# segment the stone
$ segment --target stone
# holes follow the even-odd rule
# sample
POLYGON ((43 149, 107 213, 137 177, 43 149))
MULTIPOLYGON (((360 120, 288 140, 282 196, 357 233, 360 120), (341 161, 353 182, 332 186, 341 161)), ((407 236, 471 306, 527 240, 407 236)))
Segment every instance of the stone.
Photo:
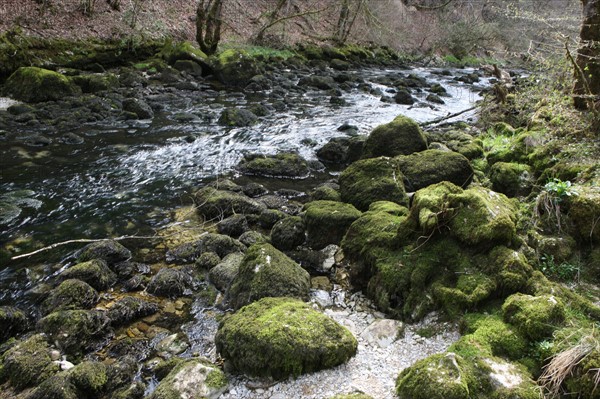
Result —
POLYGON ((21 310, 12 306, 0 306, 0 343, 4 342, 10 338, 20 333, 25 331, 28 326, 29 322, 27 315, 21 310))
POLYGON ((363 340, 371 345, 376 345, 381 348, 385 348, 389 346, 400 336, 403 331, 404 327, 403 323, 397 320, 387 319, 381 319, 373 322, 361 333, 361 337, 363 340))
POLYGON ((159 306, 155 303, 150 302, 137 297, 127 296, 114 303, 108 310, 108 318, 110 319, 113 326, 119 326, 128 324, 134 320, 154 314, 159 311, 159 306))
POLYGON ((209 271, 209 280, 220 292, 226 292, 229 287, 237 275, 244 258, 244 254, 237 252, 239 253, 232 253, 228 255, 219 263, 209 271))
POLYGON ((95 289, 85 282, 77 279, 67 279, 51 291, 49 295, 44 301, 41 306, 42 313, 45 315, 55 311, 63 310, 86 309, 90 309, 98 302, 99 296, 95 289))
POLYGON ((6 81, 4 89, 7 94, 17 100, 33 103, 56 100, 60 100, 65 97, 77 95, 79 91, 78 87, 65 76, 57 72, 35 67, 21 67, 14 72, 6 81))
POLYGON ((191 288, 192 284, 192 277, 184 271, 178 269, 168 268, 162 268, 150 281, 146 289, 148 293, 158 296, 175 297, 183 295, 186 290, 191 288))
POLYGON ((123 110, 130 113, 135 114, 138 119, 151 119, 154 117, 154 113, 152 109, 145 101, 135 98, 130 98, 123 101, 123 110))
POLYGON ((354 221, 360 217, 362 213, 352 205, 347 203, 330 201, 314 201, 306 204, 304 208, 305 212, 303 218, 307 233, 307 242, 310 247, 314 249, 319 250, 331 244, 339 245, 347 230, 354 221))
POLYGON ((87 245, 76 255, 79 262, 83 262, 95 259, 100 259, 105 261, 108 265, 112 265, 130 259, 132 255, 130 251, 122 245, 116 241, 110 240, 104 240, 92 243, 87 245))
POLYGON ((300 217, 296 216, 291 216, 280 220, 275 224, 271 230, 271 242, 274 247, 282 251, 286 251, 294 249, 298 246, 303 244, 306 240, 304 223, 300 217))
POLYGON ((363 158, 373 158, 383 156, 393 157, 399 155, 407 155, 427 149, 427 143, 423 132, 417 123, 408 117, 402 116, 398 116, 392 122, 378 126, 372 131, 366 140, 363 147, 363 158))
POLYGON ((258 117, 253 113, 247 109, 237 108, 226 108, 222 113, 217 122, 221 125, 229 127, 245 127, 250 126, 254 124, 258 121, 258 117))
POLYGON ((197 398, 216 399, 224 393, 228 385, 228 380, 224 373, 216 366, 204 360, 192 358, 184 361, 177 365, 173 369, 158 385, 152 394, 148 395, 148 399, 197 398))
POLYGON ((115 273, 110 269, 105 261, 98 259, 96 259, 80 263, 79 263, 64 271, 59 276, 62 280, 77 279, 85 282, 97 290, 101 291, 107 289, 116 283, 117 277, 115 273))

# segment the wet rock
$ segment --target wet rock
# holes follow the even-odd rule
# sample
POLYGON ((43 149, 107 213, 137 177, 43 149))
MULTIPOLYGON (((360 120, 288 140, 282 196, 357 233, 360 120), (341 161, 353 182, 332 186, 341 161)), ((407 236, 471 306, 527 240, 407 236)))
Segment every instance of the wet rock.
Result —
POLYGON ((49 145, 52 143, 52 139, 49 138, 40 134, 34 134, 34 135, 26 137, 24 141, 25 144, 32 147, 44 147, 49 145))
POLYGON ((88 396, 97 397, 101 395, 108 383, 108 367, 103 363, 95 361, 84 361, 70 370, 68 377, 69 382, 80 392, 88 396))
POLYGON ((105 388, 106 392, 113 392, 119 389, 125 389, 130 386, 139 370, 139 362, 134 358, 130 356, 124 356, 119 358, 109 366, 107 371, 108 377, 108 382, 105 388))
POLYGON ((35 110, 32 106, 25 104, 21 103, 17 103, 12 105, 7 108, 8 113, 15 116, 32 112, 35 110))
POLYGON ((226 292, 234 279, 237 275, 241 264, 244 258, 244 254, 240 253, 233 253, 228 255, 219 263, 209 271, 209 280, 220 292, 226 292))
POLYGON ((272 376, 277 379, 281 379, 332 367, 344 363, 356 353, 357 341, 348 330, 321 313, 312 309, 308 304, 289 298, 265 298, 245 307, 222 322, 215 338, 215 343, 220 354, 238 370, 250 375, 272 376))
POLYGON ((205 187, 194 194, 195 201, 198 205, 197 212, 204 216, 208 219, 212 219, 218 217, 227 217, 236 214, 248 215, 249 214, 260 214, 267 206, 242 194, 234 192, 221 190, 217 190, 211 187, 205 187))
POLYGON ((363 146, 366 139, 362 137, 340 137, 332 139, 317 151, 317 156, 320 161, 327 164, 340 165, 354 162, 361 158, 363 149, 363 146))
POLYGON ((128 324, 132 321, 156 313, 159 309, 158 305, 133 296, 128 296, 119 300, 111 306, 108 312, 108 317, 114 327, 128 324))
POLYGON ((67 374, 65 373, 60 373, 49 378, 42 382, 36 390, 27 397, 29 399, 45 399, 49 398, 56 399, 78 399, 79 397, 76 387, 71 382, 67 374))
POLYGON ((98 242, 92 243, 86 246, 78 253, 77 258, 79 262, 83 262, 95 259, 100 259, 105 261, 109 266, 119 262, 127 260, 131 257, 131 252, 118 242, 111 240, 104 240, 98 242))
POLYGON ((268 193, 268 189, 261 184, 253 182, 246 185, 242 188, 244 194, 252 198, 256 198, 267 194, 268 193))
POLYGON ((196 267, 201 270, 209 270, 216 266, 222 259, 214 252, 204 252, 196 259, 195 264, 196 267))
POLYGON ((278 153, 280 154, 272 155, 252 154, 244 157, 237 168, 244 174, 249 175, 268 177, 284 177, 295 178, 306 177, 309 172, 309 167, 307 161, 295 153, 278 153))
POLYGON ((399 89, 396 93, 393 98, 394 98, 394 101, 398 104, 406 105, 410 105, 415 104, 416 100, 411 94, 409 90, 403 89, 399 89))
POLYGON ((162 339, 156 346, 156 351, 164 357, 168 357, 181 354, 190 347, 189 343, 186 336, 183 334, 172 334, 162 339))
POLYGON ((214 73, 218 80, 225 85, 243 87, 247 85, 254 76, 261 75, 262 69, 262 65, 257 61, 256 57, 253 57, 243 50, 237 49, 229 49, 221 52, 213 66, 214 73))
POLYGON ((75 145, 83 144, 84 143, 84 139, 78 135, 74 133, 68 133, 64 135, 63 135, 60 140, 64 143, 66 144, 75 145))
POLYGON ((301 78, 298 83, 298 86, 303 87, 309 87, 318 89, 323 90, 330 90, 336 86, 335 82, 332 77, 328 76, 322 76, 312 75, 310 76, 306 76, 301 78))
POLYGON ((316 201, 305 204, 306 211, 303 217, 307 232, 307 239, 308 245, 315 249, 321 249, 330 244, 339 244, 348 229, 353 222, 361 216, 361 212, 352 205, 346 203, 330 201, 316 201))
POLYGON ((47 298, 42 304, 41 309, 43 314, 48 314, 55 311, 63 310, 90 309, 98 302, 99 297, 97 291, 88 284, 83 281, 76 279, 69 279, 62 282, 59 286, 52 290, 47 298))
POLYGON ((468 159, 460 154, 452 152, 436 150, 428 150, 405 156, 396 157, 394 160, 397 164, 404 177, 405 186, 408 191, 415 191, 433 184, 439 183, 443 181, 448 181, 458 186, 464 187, 468 186, 471 182, 474 172, 468 159))
POLYGON ((439 104, 445 104, 445 101, 435 94, 429 94, 428 96, 427 94, 426 100, 432 103, 439 104))
POLYGON ((310 194, 310 200, 313 201, 322 200, 337 201, 341 201, 341 196, 339 190, 339 185, 335 184, 328 183, 324 183, 316 187, 310 194))
POLYGON ((175 297, 182 296, 187 289, 192 287, 192 277, 184 271, 178 269, 166 268, 162 268, 151 280, 148 285, 146 290, 151 294, 158 296, 175 297))
POLYGON ((96 259, 85 262, 79 263, 64 271, 60 275, 60 279, 78 279, 85 282, 90 285, 95 289, 100 291, 105 290, 114 285, 117 280, 116 274, 110 269, 105 261, 96 259))
POLYGON ((126 292, 130 292, 134 291, 143 290, 146 288, 147 278, 141 275, 135 275, 123 283, 123 290, 126 292))
POLYGON ((82 75, 74 76, 72 79, 75 84, 80 87, 83 93, 96 93, 108 90, 114 88, 118 85, 118 79, 115 75, 111 74, 84 74, 82 75))
POLYGON ((263 243, 268 242, 268 238, 266 237, 262 234, 258 232, 254 231, 251 230, 246 232, 239 237, 239 241, 246 246, 249 247, 257 243, 263 243))
POLYGON ((245 127, 250 126, 254 124, 258 121, 258 117, 253 113, 247 109, 239 108, 226 108, 221 114, 217 122, 221 125, 231 127, 245 127))
POLYGON ((138 274, 146 274, 150 273, 150 266, 146 264, 137 262, 128 261, 124 261, 116 264, 111 267, 116 272, 120 279, 130 278, 138 274))
POLYGON ((35 386, 59 371, 59 366, 53 362, 49 345, 44 335, 38 334, 18 342, 2 355, 2 376, 10 380, 11 385, 19 389, 22 389, 29 386, 35 386))
POLYGON ((176 366, 159 384, 156 389, 147 399, 195 398, 199 398, 216 399, 227 389, 228 383, 226 376, 218 367, 206 361, 198 359, 189 359, 176 366))
POLYGON ((421 129, 417 123, 411 119, 404 116, 398 116, 392 122, 378 126, 370 134, 364 143, 363 152, 363 158, 372 158, 380 156, 388 156, 407 155, 428 149, 425 137, 421 129))
POLYGON ((59 73, 44 69, 35 67, 21 67, 10 76, 7 80, 4 88, 5 92, 13 98, 19 100, 32 103, 55 100, 60 100, 66 97, 76 95, 79 91, 77 86, 71 82, 68 78, 59 73))
POLYGON ((142 100, 136 98, 124 99, 122 106, 124 111, 135 114, 138 119, 150 119, 154 117, 154 113, 151 107, 147 103, 142 100))
POLYGON ((245 232, 249 230, 248 221, 244 215, 232 215, 220 221, 217 225, 217 229, 219 233, 233 237, 238 237, 245 232))
POLYGON ((202 77, 203 70, 201 65, 195 61, 189 60, 177 60, 173 65, 175 69, 179 70, 179 71, 187 73, 194 77, 198 78, 202 77))
POLYGON ((271 231, 271 242, 274 247, 282 251, 286 251, 291 250, 304 243, 306 239, 304 223, 300 217, 292 216, 280 220, 274 225, 271 231))
POLYGON ((57 343, 58 347, 68 355, 78 358, 89 350, 93 350, 98 344, 113 332, 109 327, 110 321, 104 312, 95 310, 67 310, 52 313, 39 320, 37 324, 37 329, 42 332, 46 333, 51 340, 57 343))
POLYGON ((291 296, 307 299, 310 285, 310 279, 309 274, 290 258, 269 244, 263 244, 256 244, 249 248, 240 267, 239 272, 232 282, 228 295, 232 306, 237 309, 261 298, 266 297, 291 296))
POLYGON ((403 176, 396 162, 392 159, 385 157, 361 160, 353 163, 347 169, 343 171, 339 178, 340 190, 341 197, 344 202, 352 204, 359 210, 366 211, 371 203, 378 201, 390 201, 403 205, 408 203, 408 198, 406 194, 403 182, 403 176))
POLYGON ((29 322, 27 315, 21 310, 12 306, 0 306, 0 344, 12 337, 26 330, 28 326, 29 322))
POLYGON ((275 223, 288 216, 283 212, 276 209, 266 209, 259 215, 258 222, 260 226, 266 229, 271 229, 275 223))
POLYGON ((208 233, 202 235, 199 239, 193 242, 183 244, 180 246, 167 253, 167 261, 172 262, 187 263, 192 262, 205 252, 214 252, 221 258, 232 252, 243 252, 247 249, 242 243, 228 236, 219 234, 208 233))

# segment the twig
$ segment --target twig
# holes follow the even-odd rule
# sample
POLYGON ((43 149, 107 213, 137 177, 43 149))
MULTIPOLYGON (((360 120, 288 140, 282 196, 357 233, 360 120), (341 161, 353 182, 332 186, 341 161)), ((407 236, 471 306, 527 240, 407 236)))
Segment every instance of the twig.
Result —
POLYGON ((441 122, 455 117, 465 113, 473 110, 479 107, 479 105, 474 106, 456 113, 450 114, 446 116, 435 119, 427 122, 422 122, 418 124, 421 126, 427 126, 440 123, 441 122))

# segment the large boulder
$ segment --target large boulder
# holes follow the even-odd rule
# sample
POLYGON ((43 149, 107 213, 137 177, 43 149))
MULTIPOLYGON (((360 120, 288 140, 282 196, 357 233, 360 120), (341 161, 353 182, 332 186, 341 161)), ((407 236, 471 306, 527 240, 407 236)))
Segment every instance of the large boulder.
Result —
POLYGON ((559 298, 552 295, 546 295, 534 296, 518 293, 507 298, 502 307, 503 316, 505 321, 514 325, 519 332, 533 341, 538 341, 552 336, 552 334, 557 327, 561 326, 565 319, 565 306, 559 298))
POLYGON ((103 240, 89 244, 80 251, 77 258, 79 262, 83 262, 95 259, 100 259, 105 261, 109 266, 127 260, 131 258, 131 252, 121 244, 113 240, 103 240))
POLYGON ((354 162, 361 158, 365 139, 362 137, 338 137, 333 138, 317 151, 316 155, 319 160, 324 163, 334 165, 341 165, 354 162))
POLYGON ((471 183, 474 172, 468 159, 462 155, 451 151, 429 150, 424 151, 405 156, 399 156, 394 160, 398 165, 404 176, 405 188, 409 191, 415 191, 433 184, 448 181, 458 186, 465 187, 471 183))
POLYGON ((279 379, 302 374, 336 366, 345 362, 356 353, 357 341, 348 330, 302 301, 286 298, 264 298, 259 301, 245 307, 221 322, 215 340, 218 352, 237 369, 251 375, 272 376, 279 379))
POLYGON ((97 291, 86 282, 76 279, 69 279, 64 281, 57 287, 52 290, 42 304, 41 309, 43 314, 47 314, 55 311, 62 310, 87 309, 92 308, 98 301, 99 297, 97 291))
POLYGON ((243 87, 247 85, 255 75, 261 74, 262 67, 255 57, 253 57, 243 50, 237 49, 227 49, 217 56, 213 65, 215 75, 220 82, 228 86, 234 86, 243 87))
POLYGON ((36 386, 43 381, 59 371, 60 367, 52 361, 52 356, 50 347, 44 335, 38 334, 18 342, 4 353, 1 358, 2 362, 1 373, 2 379, 8 378, 12 386, 21 389, 30 386, 36 386))
POLYGON ((306 240, 304 223, 300 217, 296 216, 290 216, 282 219, 275 223, 271 230, 271 242, 273 246, 282 251, 287 251, 295 249, 298 246, 303 244, 306 240))
POLYGON ((227 217, 236 214, 241 214, 245 215, 252 214, 260 214, 267 206, 240 193, 231 191, 219 190, 212 187, 206 187, 197 191, 194 196, 197 206, 197 212, 209 219, 220 217, 227 217))
POLYGON ((398 116, 392 122, 378 126, 371 132, 364 144, 363 151, 363 158, 370 158, 382 156, 393 157, 399 155, 407 155, 427 149, 427 143, 424 134, 418 124, 410 118, 403 116, 398 116))
POLYGON ((228 293, 231 304, 236 309, 253 302, 264 297, 296 297, 304 299, 308 297, 310 285, 310 276, 306 271, 290 258, 269 244, 259 243, 249 248, 246 254, 237 274, 232 283, 228 293))
POLYGON ((361 160, 352 164, 341 173, 339 180, 341 197, 344 202, 352 204, 358 209, 362 211, 366 211, 371 203, 378 201, 389 201, 404 205, 408 204, 408 198, 405 191, 402 174, 397 163, 393 159, 385 157, 361 160))
POLYGON ((216 366, 204 360, 192 358, 181 362, 172 369, 169 373, 158 385, 152 394, 147 399, 196 398, 217 399, 227 389, 228 381, 224 373, 216 366))
POLYGON ((78 263, 60 274, 61 279, 78 279, 87 283, 95 289, 99 291, 108 289, 111 286, 116 282, 117 278, 116 274, 108 267, 106 261, 95 259, 86 262, 78 263))
POLYGON ((490 179, 494 190, 502 193, 510 197, 519 196, 524 196, 528 195, 533 187, 534 179, 531 167, 526 164, 515 163, 497 162, 491 167, 490 174, 490 179))
POLYGON ((15 307, 9 306, 0 306, 0 343, 1 343, 21 332, 25 331, 28 325, 28 317, 23 311, 15 307))
POLYGON ((307 240, 309 245, 314 249, 321 249, 330 244, 339 244, 352 223, 361 216, 361 212, 352 205, 347 203, 321 200, 308 203, 304 206, 305 212, 303 218, 307 231, 307 240))
POLYGON ((569 214, 569 218, 573 225, 573 234, 579 241, 584 243, 589 242, 596 243, 600 243, 600 222, 598 221, 600 216, 600 189, 598 186, 592 187, 584 187, 576 186, 577 195, 572 195, 568 198, 569 214))
POLYGON ((268 177, 274 177, 297 178, 306 177, 309 172, 308 162, 296 153, 281 153, 274 155, 253 154, 245 157, 237 167, 245 175, 250 175, 268 177))
POLYGON ((244 254, 238 252, 236 253, 232 253, 228 255, 220 262, 209 271, 209 280, 216 288, 225 293, 238 273, 244 258, 244 254))
POLYGON ((10 76, 6 82, 5 87, 5 93, 18 100, 26 102, 39 102, 64 99, 64 97, 73 96, 79 92, 79 88, 66 77, 60 73, 36 67, 21 67, 10 76))

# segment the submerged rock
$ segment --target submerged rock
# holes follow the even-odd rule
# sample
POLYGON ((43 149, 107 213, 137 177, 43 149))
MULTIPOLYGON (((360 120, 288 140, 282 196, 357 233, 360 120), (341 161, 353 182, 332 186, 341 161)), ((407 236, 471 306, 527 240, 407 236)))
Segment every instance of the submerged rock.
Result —
POLYGON ((345 362, 356 353, 357 341, 348 330, 301 301, 287 298, 264 298, 241 309, 221 322, 215 340, 218 352, 238 370, 251 375, 271 376, 278 379, 294 376, 336 366, 345 362))
POLYGON ((249 248, 239 268, 239 272, 234 279, 229 290, 228 295, 232 306, 236 309, 264 297, 281 297, 286 296, 307 299, 310 286, 310 275, 295 262, 284 254, 269 244, 256 244, 249 248))

